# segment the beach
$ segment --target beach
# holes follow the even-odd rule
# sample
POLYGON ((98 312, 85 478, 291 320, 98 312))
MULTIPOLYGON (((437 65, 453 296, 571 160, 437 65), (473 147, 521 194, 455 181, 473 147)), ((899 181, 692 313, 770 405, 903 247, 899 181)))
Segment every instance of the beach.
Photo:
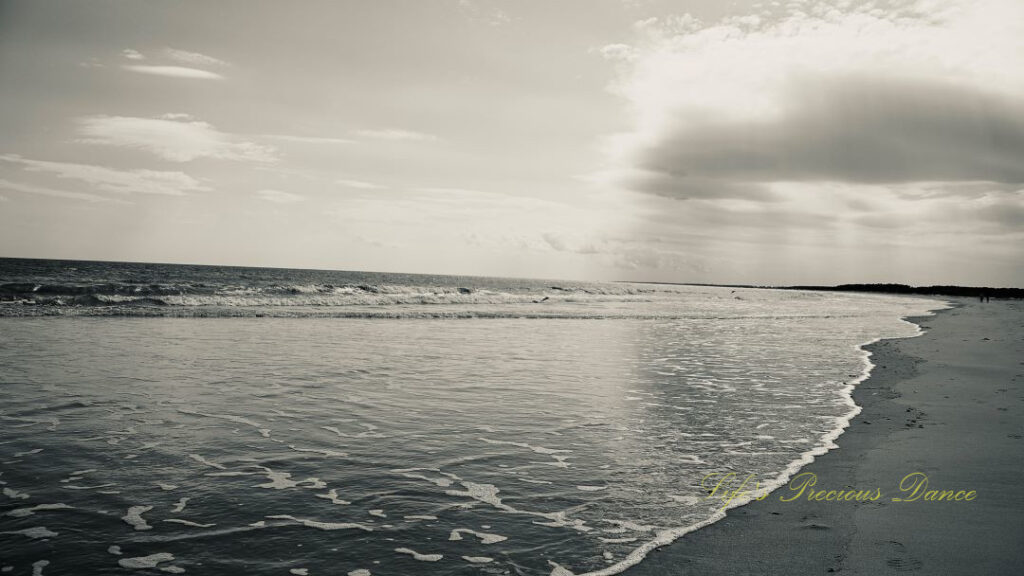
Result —
POLYGON ((719 519, 719 504, 703 497, 701 478, 725 470, 745 471, 763 479, 787 478, 799 463, 824 452, 857 410, 849 392, 869 374, 863 342, 916 335, 920 328, 902 319, 946 307, 943 301, 877 294, 658 285, 78 261, 0 260, 0 423, 0 567, 23 572, 36 562, 49 561, 48 572, 105 573, 117 565, 150 563, 155 554, 172 570, 280 574, 283 568, 319 574, 369 570, 376 576, 478 574, 482 563, 497 574, 619 573, 634 566, 654 546, 719 519))
POLYGON ((858 385, 852 397, 863 410, 837 442, 838 446, 800 471, 816 475, 816 490, 880 490, 880 499, 859 501, 808 501, 808 492, 783 487, 762 500, 729 511, 726 518, 655 552, 627 574, 729 574, 788 575, 836 573, 873 575, 907 573, 963 575, 1017 573, 1024 562, 1024 497, 1018 489, 1024 468, 1024 360, 1024 305, 1019 301, 979 301, 959 298, 955 307, 930 317, 910 318, 926 331, 917 338, 883 340, 866 347, 875 366, 869 379, 858 385), (977 492, 971 501, 926 501, 925 489, 913 494, 914 475, 900 491, 900 482, 915 471, 928 476, 928 490, 977 492))

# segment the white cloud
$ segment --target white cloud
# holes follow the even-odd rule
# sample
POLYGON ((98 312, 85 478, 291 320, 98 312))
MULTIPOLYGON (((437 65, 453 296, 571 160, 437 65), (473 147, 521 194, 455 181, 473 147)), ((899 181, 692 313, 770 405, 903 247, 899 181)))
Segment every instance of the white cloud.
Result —
MULTIPOLYGON (((764 191, 757 186, 789 180, 857 183, 978 180, 1021 181, 1018 158, 1024 149, 1024 74, 1018 59, 1024 48, 1024 4, 1013 0, 899 0, 881 8, 839 0, 796 5, 706 25, 687 15, 644 22, 636 27, 642 37, 632 49, 633 62, 614 90, 626 99, 635 118, 635 130, 608 140, 615 182, 632 189, 679 197, 755 197, 764 191)), ((616 55, 628 52, 625 46, 611 46, 608 51, 616 55)))
POLYGON ((444 198, 449 197, 460 200, 469 201, 481 198, 489 198, 498 199, 511 198, 504 195, 497 194, 470 189, 451 187, 420 187, 412 189, 413 191, 433 195, 437 198, 444 198))
POLYGON ((217 66, 229 66, 228 62, 204 54, 171 48, 165 48, 163 51, 164 56, 176 62, 192 66, 206 67, 217 66))
POLYGON ((619 61, 632 61, 636 56, 636 48, 626 44, 617 43, 606 45, 596 50, 601 56, 608 60, 619 61))
POLYGON ((259 134, 260 137, 265 138, 291 142, 314 144, 333 144, 344 145, 356 143, 351 139, 335 137, 313 136, 306 136, 279 134, 259 134))
POLYGON ((186 79, 196 79, 221 80, 224 78, 222 75, 212 72, 195 68, 179 66, 155 65, 124 65, 123 69, 143 74, 186 79))
POLYGON ((271 189, 265 189, 257 192, 257 195, 262 199, 273 203, 284 204, 290 204, 306 200, 305 197, 294 193, 271 189))
POLYGON ((458 0, 457 5, 464 16, 470 20, 493 27, 497 27, 509 24, 515 19, 499 8, 494 0, 458 0))
POLYGON ((100 191, 122 194, 147 194, 181 196, 190 192, 211 190, 205 184, 182 172, 158 171, 142 169, 128 170, 120 170, 96 165, 34 160, 11 154, 1 154, 0 160, 21 165, 25 171, 51 174, 58 178, 84 181, 100 191))
POLYGON ((144 60, 145 56, 141 53, 133 49, 124 49, 122 52, 123 57, 132 60, 144 60))
POLYGON ((420 132, 401 129, 387 128, 389 129, 372 129, 358 130, 354 133, 360 136, 375 139, 401 141, 431 141, 439 139, 436 136, 420 132))
MULTIPOLYGON (((39 195, 60 198, 93 202, 110 202, 115 200, 101 196, 93 194, 60 190, 47 187, 33 185, 24 183, 14 182, 4 179, 0 179, 0 189, 27 194, 39 195)), ((7 201, 6 197, 0 196, 0 200, 7 201)))
POLYGON ((177 162, 185 162, 200 158, 208 158, 243 161, 272 162, 276 160, 273 148, 242 140, 233 135, 221 132, 208 123, 196 120, 184 114, 170 114, 160 118, 146 118, 115 116, 92 116, 80 118, 78 132, 87 143, 117 146, 146 150, 166 160, 177 162))
POLYGON ((371 190, 374 189, 381 189, 386 188, 382 185, 364 181, 348 179, 339 179, 334 182, 340 185, 351 188, 371 190))

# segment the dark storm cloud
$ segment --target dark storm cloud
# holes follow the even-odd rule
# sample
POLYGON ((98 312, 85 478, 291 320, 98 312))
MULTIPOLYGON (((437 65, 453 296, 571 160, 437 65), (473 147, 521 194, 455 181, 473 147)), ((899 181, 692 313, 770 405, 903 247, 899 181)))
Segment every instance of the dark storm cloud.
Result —
POLYGON ((638 190, 674 197, 750 197, 765 193, 756 183, 788 181, 824 181, 863 184, 926 182, 991 182, 1015 184, 1024 182, 1024 102, 990 94, 974 89, 945 83, 915 80, 849 78, 841 80, 802 82, 791 87, 786 109, 777 118, 763 121, 734 122, 686 117, 660 141, 638 151, 637 167, 643 176, 630 182, 638 190))

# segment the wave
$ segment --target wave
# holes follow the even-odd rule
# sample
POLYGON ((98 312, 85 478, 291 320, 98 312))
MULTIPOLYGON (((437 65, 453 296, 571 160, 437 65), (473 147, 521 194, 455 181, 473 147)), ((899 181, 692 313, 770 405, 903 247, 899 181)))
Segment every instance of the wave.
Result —
POLYGON ((606 320, 708 320, 731 321, 777 319, 806 319, 827 317, 810 315, 752 315, 720 316, 666 312, 649 314, 630 312, 545 310, 531 309, 447 309, 440 307, 381 309, 364 309, 317 307, 308 308, 212 307, 175 307, 162 304, 132 304, 120 306, 13 306, 0 303, 0 317, 82 316, 119 317, 216 318, 318 318, 359 319, 529 319, 606 320))
POLYGON ((558 286, 502 289, 458 286, 422 286, 375 284, 278 284, 266 285, 150 284, 142 285, 126 283, 62 284, 0 283, 0 316, 77 315, 170 316, 311 316, 322 315, 338 317, 478 317, 482 316, 517 317, 523 314, 552 317, 552 313, 517 310, 484 310, 484 308, 541 304, 628 303, 651 302, 653 288, 609 285, 602 287, 571 288, 558 286), (409 312, 408 307, 448 307, 453 305, 461 306, 460 310, 409 312), (358 309, 363 311, 340 311, 324 312, 324 309, 358 309), (53 309, 76 309, 72 312, 61 312, 53 309))
MULTIPOLYGON (((729 510, 744 506, 761 498, 784 486, 804 467, 814 462, 816 458, 838 448, 837 440, 849 426, 852 419, 863 410, 852 397, 855 387, 869 378, 875 365, 871 360, 872 353, 865 348, 883 339, 879 337, 855 346, 863 363, 861 373, 845 385, 840 392, 844 404, 848 409, 846 413, 835 418, 833 427, 823 435, 815 446, 802 453, 762 487, 735 499, 710 516, 692 524, 661 530, 652 539, 645 541, 620 561, 601 569, 575 574, 566 570, 565 574, 573 576, 615 576, 642 562, 652 551, 671 544, 686 535, 713 524, 725 518, 729 510)), ((907 338, 918 337, 924 333, 920 326, 903 317, 900 321, 913 327, 914 334, 894 338, 907 338)), ((927 310, 922 316, 934 316, 936 312, 950 308, 952 304, 945 302, 927 310)))

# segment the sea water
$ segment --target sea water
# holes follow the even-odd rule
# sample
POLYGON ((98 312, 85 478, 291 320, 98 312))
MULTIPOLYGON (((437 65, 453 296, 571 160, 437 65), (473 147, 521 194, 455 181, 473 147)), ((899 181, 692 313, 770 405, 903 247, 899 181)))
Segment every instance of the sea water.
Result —
POLYGON ((668 285, 547 281, 320 271, 5 259, 0 268, 0 569, 51 574, 124 573, 403 575, 617 573, 642 560, 646 553, 722 516, 724 503, 700 486, 708 473, 753 475, 761 489, 771 489, 828 447, 857 410, 849 394, 871 365, 860 345, 876 339, 915 336, 919 328, 901 319, 944 307, 939 301, 878 295, 668 285))

